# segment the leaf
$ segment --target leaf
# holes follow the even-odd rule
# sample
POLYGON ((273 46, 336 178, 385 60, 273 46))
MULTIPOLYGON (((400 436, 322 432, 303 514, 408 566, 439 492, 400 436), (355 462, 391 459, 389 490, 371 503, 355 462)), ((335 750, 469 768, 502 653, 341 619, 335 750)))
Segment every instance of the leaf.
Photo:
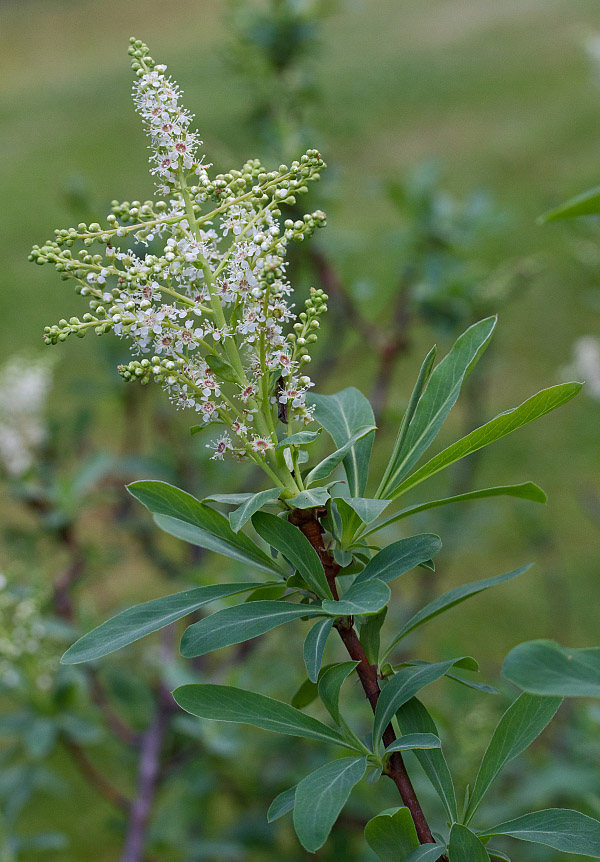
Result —
POLYGON ((391 594, 389 586, 378 578, 364 583, 353 584, 339 600, 324 600, 322 604, 323 611, 334 616, 346 616, 376 614, 386 606, 389 601, 391 594))
POLYGON ((392 454, 387 465, 377 493, 377 497, 385 497, 385 490, 399 462, 399 456, 403 448, 410 424, 414 416, 420 398, 429 380, 437 352, 437 347, 434 345, 425 358, 422 364, 414 387, 401 423, 392 454))
MULTIPOLYGON (((415 750, 415 755, 428 778, 442 802, 451 821, 455 821, 458 817, 455 792, 452 778, 441 748, 431 750, 415 750)), ((424 705, 415 697, 402 706, 396 713, 399 726, 403 734, 416 733, 431 733, 439 737, 439 733, 435 723, 424 705)))
POLYGON ((536 640, 520 644, 510 651, 505 660, 501 673, 513 683, 528 692, 540 695, 552 695, 562 697, 585 696, 600 697, 600 648, 568 649, 551 640, 536 640))
POLYGON ((320 436, 320 429, 317 431, 301 431, 283 438, 276 444, 275 449, 284 449, 293 446, 299 446, 308 444, 315 441, 320 436))
POLYGON ((563 852, 600 858, 600 822, 579 812, 565 809, 546 809, 541 811, 530 813, 479 832, 482 837, 506 835, 522 840, 546 845, 563 852))
POLYGON ((335 501, 339 508, 340 504, 350 507, 358 517, 362 523, 367 524, 371 523, 378 518, 389 505, 391 501, 372 498, 356 497, 336 497, 335 501))
POLYGON ((315 852, 324 844, 353 787, 362 779, 366 770, 366 758, 347 757, 328 763, 307 776, 299 782, 296 789, 293 819, 296 832, 303 847, 310 852, 315 852))
POLYGON ((295 802, 296 784, 294 786, 280 793, 272 802, 267 812, 267 821, 270 823, 280 818, 293 809, 295 802))
POLYGON ((427 749, 441 748, 441 742, 438 736, 432 733, 413 733, 404 735, 386 747, 384 754, 387 755, 397 751, 420 749, 420 750, 427 749))
POLYGON ((238 384, 240 383, 240 376, 229 362, 221 356, 217 354, 206 354, 204 358, 207 364, 217 377, 227 382, 238 384))
POLYGON ((465 826, 454 822, 451 829, 448 850, 449 862, 489 862, 489 856, 484 845, 478 837, 469 829, 465 826))
POLYGON ((454 443, 427 462, 395 488, 393 494, 389 495, 393 499, 399 496, 431 476, 459 460, 488 445, 570 401, 581 389, 582 383, 564 383, 540 391, 515 408, 500 414, 490 421, 454 443))
POLYGON ((313 591, 321 598, 333 598, 319 557, 309 541, 299 529, 287 521, 265 512, 256 512, 252 518, 252 523, 256 531, 262 539, 281 553, 301 575, 313 591))
POLYGON ((373 737, 374 745, 380 747, 381 738, 385 729, 398 709, 415 695, 423 688, 443 676, 449 669, 455 665, 458 659, 452 659, 447 661, 421 666, 404 668, 389 679, 381 692, 376 706, 373 730, 373 737))
POLYGON ((127 486, 128 491, 155 515, 155 521, 160 528, 183 540, 257 567, 270 573, 283 574, 272 559, 246 535, 234 533, 226 517, 209 506, 204 504, 185 492, 167 483, 153 480, 146 480, 132 483, 127 486))
POLYGON ((304 483, 308 486, 329 476, 359 441, 372 432, 376 431, 376 427, 373 423, 360 428, 339 448, 316 465, 304 478, 304 483))
POLYGON ((469 823, 493 781, 506 764, 526 749, 537 737, 552 719, 561 703, 561 698, 545 698, 523 693, 513 703, 501 718, 493 734, 482 760, 466 811, 465 822, 469 823))
MULTIPOLYGON (((373 412, 368 400, 354 386, 328 396, 316 394, 308 395, 307 402, 314 407, 314 417, 331 436, 336 446, 342 447, 359 428, 375 424, 373 412)), ((375 434, 369 434, 358 442, 347 454, 343 461, 351 496, 363 496, 367 484, 370 456, 375 434)))
POLYGON ((379 665, 380 639, 380 633, 387 614, 387 607, 386 607, 376 614, 370 615, 364 623, 360 627, 359 637, 368 660, 369 664, 379 665))
POLYGON ((333 618, 327 618, 318 620, 307 634, 304 645, 304 659, 309 679, 315 684, 317 681, 322 661, 323 654, 326 642, 334 622, 333 618))
POLYGON ((284 601, 258 601, 246 603, 222 609, 202 619, 188 627, 184 633, 181 642, 181 654, 185 657, 197 657, 221 648, 249 640, 290 621, 301 618, 322 615, 322 611, 316 606, 300 605, 284 601))
POLYGON ((330 497, 329 489, 322 487, 318 487, 308 490, 306 490, 295 496, 286 500, 289 505, 299 509, 305 509, 325 506, 330 497))
POLYGON ((386 809, 366 823, 364 834, 367 842, 381 862, 402 862, 411 851, 419 847, 419 841, 411 814, 407 807, 386 809))
POLYGON ((74 664, 94 660, 111 653, 127 645, 184 617, 208 603, 231 595, 254 590, 257 585, 250 583, 234 583, 199 587, 149 601, 130 608, 118 614, 83 636, 66 651, 61 660, 62 664, 74 664))
MULTIPOLYGON (((237 506, 242 504, 253 497, 254 493, 243 493, 221 494, 216 493, 203 498, 202 502, 214 502, 237 506)), ((202 428, 206 427, 204 424, 202 428)))
POLYGON ((405 862, 438 862, 439 858, 443 855, 445 848, 443 845, 437 844, 427 844, 421 846, 410 853, 406 858, 405 862))
POLYGON ((589 215, 596 215, 600 213, 600 186, 597 186, 569 199, 557 207, 539 217, 538 222, 542 223, 579 217, 589 215))
POLYGON ((530 564, 511 572, 462 585, 451 590, 430 602, 408 620, 386 650, 382 658, 385 659, 397 644, 411 632, 432 619, 469 598, 494 586, 512 579, 527 571, 532 566, 530 564))
POLYGON ((303 709, 315 701, 318 696, 318 689, 317 684, 307 679, 304 680, 290 700, 292 706, 298 709, 303 709))
POLYGON ((425 533, 402 539, 389 545, 375 555, 355 580, 354 584, 363 583, 375 578, 387 582, 391 581, 433 557, 439 552, 442 546, 440 538, 434 534, 425 533))
POLYGON ((452 348, 431 374, 428 384, 418 401, 415 411, 384 487, 376 495, 382 498, 393 498, 398 495, 396 489, 434 440, 457 399, 464 381, 475 365, 488 344, 496 323, 496 317, 490 317, 471 326, 458 339, 452 348))
POLYGON ((232 529, 236 533, 250 520, 251 516, 265 505, 274 502, 278 499, 281 492, 281 488, 272 488, 253 495, 240 506, 229 514, 229 521, 232 529))
POLYGON ((509 496, 541 503, 547 503, 547 497, 543 490, 533 482, 526 482, 521 484, 501 486, 478 490, 454 496, 412 505, 391 516, 362 535, 364 538, 400 520, 415 514, 437 507, 455 503, 497 496, 509 496))
POLYGON ((275 732, 350 747, 343 739, 339 732, 316 719, 284 703, 263 695, 233 687, 211 684, 196 684, 179 687, 173 693, 173 697, 181 708, 195 716, 211 720, 240 723, 275 732))
POLYGON ((320 676, 318 683, 318 693, 321 700, 329 713, 336 723, 340 724, 339 700, 341 688, 346 679, 355 669, 359 663, 358 661, 349 661, 333 665, 320 676))

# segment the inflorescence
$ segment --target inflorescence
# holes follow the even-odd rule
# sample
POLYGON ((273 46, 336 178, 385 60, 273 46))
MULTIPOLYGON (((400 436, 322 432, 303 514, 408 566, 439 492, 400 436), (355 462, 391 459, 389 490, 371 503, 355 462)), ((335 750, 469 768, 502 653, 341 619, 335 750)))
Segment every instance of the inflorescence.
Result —
POLYGON ((137 358, 118 368, 125 381, 159 381, 177 407, 194 409, 205 423, 218 422, 228 427, 214 445, 214 457, 221 459, 227 450, 237 457, 256 460, 275 449, 277 417, 284 422, 311 422, 311 411, 305 396, 312 383, 302 370, 310 360, 309 347, 316 341, 320 315, 326 310, 326 294, 313 290, 297 319, 288 298, 293 291, 286 277, 286 254, 289 241, 302 242, 327 222, 320 210, 296 220, 282 218, 281 206, 295 204, 298 196, 307 192, 309 183, 318 180, 325 165, 318 151, 311 148, 298 160, 267 173, 257 158, 246 162, 241 169, 211 176, 210 167, 197 153, 202 143, 190 128, 193 117, 180 103, 181 92, 164 67, 154 62, 142 41, 132 39, 129 51, 136 76, 132 97, 150 138, 150 164, 157 183, 157 201, 115 201, 104 225, 80 223, 77 228, 56 230, 54 239, 33 248, 29 259, 39 264, 53 263, 63 279, 74 279, 77 293, 89 298, 90 312, 45 328, 44 339, 48 345, 66 340, 71 333, 81 338, 92 329, 98 336, 110 332, 130 339, 137 358))

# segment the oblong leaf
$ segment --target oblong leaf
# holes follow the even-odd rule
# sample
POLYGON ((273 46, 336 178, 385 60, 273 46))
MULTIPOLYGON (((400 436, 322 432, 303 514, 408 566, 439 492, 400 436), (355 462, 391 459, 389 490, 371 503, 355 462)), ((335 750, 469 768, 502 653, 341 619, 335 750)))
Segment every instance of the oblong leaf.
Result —
POLYGON ((318 694, 327 710, 336 723, 340 724, 340 719, 339 700, 341 688, 346 679, 355 669, 359 662, 357 661, 349 661, 336 664, 324 671, 320 677, 318 683, 318 694))
POLYGON ((173 697, 181 708, 195 716, 211 720, 248 724, 252 726, 286 735, 296 736, 350 747, 344 740, 338 731, 287 704, 263 695, 233 687, 211 684, 194 684, 179 687, 173 693, 173 697))
POLYGON ((319 608, 312 610, 310 606, 294 604, 286 601, 263 601, 259 600, 222 609, 202 619, 188 627, 182 637, 180 650, 184 657, 197 657, 221 648, 246 641, 263 634, 297 618, 323 615, 319 608))
MULTIPOLYGON (((416 749, 414 753, 429 780, 442 802, 451 821, 456 821, 458 818, 456 796, 452 777, 443 753, 441 749, 423 750, 416 749)), ((418 733, 430 733, 439 738, 437 726, 426 708, 415 696, 401 707, 396 714, 399 726, 403 734, 418 733)))
POLYGON ((387 496, 394 499, 451 464, 511 433, 515 430, 567 403, 580 391, 582 384, 573 382, 554 386, 537 393, 517 407, 500 414, 489 422, 476 429, 441 452, 409 476, 387 496))
POLYGON ((401 862, 406 859, 408 854, 419 846, 419 841, 411 814, 407 807, 399 807, 385 810, 373 818, 366 824, 364 833, 366 841, 377 856, 380 862, 401 862))
POLYGON ((493 734, 482 760, 470 798, 465 819, 467 823, 471 820, 490 786, 504 766, 527 748, 551 721, 562 702, 562 698, 546 698, 523 693, 511 705, 501 718, 493 734))
POLYGON ((438 862, 439 858, 443 855, 445 848, 443 845, 437 844, 425 844, 414 850, 406 857, 405 862, 438 862))
POLYGON ((421 666, 403 668, 388 680, 382 690, 376 706, 373 729, 373 741, 375 746, 380 746, 381 738, 385 729, 398 709, 415 695, 424 687, 442 677, 442 676, 461 659, 452 659, 447 661, 421 666))
POLYGON ((294 786, 280 793, 272 802, 267 812, 267 821, 270 823, 280 818, 293 809, 295 802, 296 784, 294 786))
POLYGON ((275 502, 278 498, 281 492, 280 487, 263 491, 253 495, 249 499, 245 501, 237 508, 229 514, 229 522, 235 534, 250 520, 251 516, 266 504, 275 502))
POLYGON ((301 431, 285 437, 276 444, 275 449, 282 449, 294 446, 306 445, 315 441, 320 436, 320 429, 317 431, 301 431))
POLYGON ((243 533, 237 534, 233 531, 226 517, 209 506, 199 501, 191 495, 165 482, 147 480, 132 483, 127 486, 128 491, 154 514, 154 519, 159 527, 172 535, 191 543, 255 566, 263 570, 281 575, 281 571, 265 552, 243 533))
POLYGON ((339 600, 324 600, 322 604, 322 610, 326 613, 336 616, 368 615, 377 613, 389 603, 391 592, 388 584, 376 578, 368 582, 353 584, 339 600))
POLYGON ((75 664, 100 658, 121 648, 184 617, 208 603, 228 596, 254 590, 257 585, 250 583, 232 583, 199 587, 149 601, 135 606, 123 611, 83 636, 66 651, 61 660, 65 664, 75 664))
MULTIPOLYGON (((373 411, 368 401, 357 388, 350 387, 332 395, 310 394, 307 398, 307 403, 314 406, 314 417, 331 436, 336 446, 342 447, 358 429, 365 426, 375 426, 375 421, 373 411)), ((356 443, 345 456, 343 462, 351 496, 359 497, 363 495, 367 484, 370 457, 374 439, 374 432, 369 434, 356 443)))
POLYGON ((524 690, 534 694, 564 697, 580 696, 589 697, 600 697, 600 648, 574 649, 565 648, 553 641, 545 640, 536 640, 520 644, 511 650, 506 657, 502 670, 503 675, 512 682, 524 690))
POLYGON ((456 823, 451 827, 448 849, 449 862, 489 862, 489 856, 484 845, 478 837, 469 829, 463 825, 456 823))
POLYGON ((335 498, 336 505, 341 503, 350 507, 358 517, 362 523, 369 524, 376 520, 389 505, 391 501, 373 498, 355 497, 339 497, 335 498))
POLYGON ((483 837, 502 835, 507 835, 522 840, 542 844, 567 853, 590 856, 594 858, 600 858, 600 821, 578 812, 565 809, 546 809, 541 811, 530 813, 477 833, 483 837))
POLYGON ((307 776, 299 782, 296 789, 293 819, 296 832, 303 847, 310 852, 315 852, 324 844, 352 789, 362 778, 366 770, 366 758, 347 757, 327 764, 307 776))
POLYGON ((315 623, 308 633, 305 640, 303 654, 309 680, 314 683, 317 682, 322 661, 325 645, 334 623, 334 619, 330 617, 319 620, 315 623))
POLYGON ((354 581, 355 584, 363 583, 375 578, 388 582, 411 570, 420 564, 429 560, 439 552, 442 546, 440 538, 434 534, 425 534, 417 535, 402 539, 387 546, 376 554, 354 581))
POLYGON ((289 505, 299 509, 305 509, 325 506, 330 497, 330 493, 327 487, 317 487, 312 489, 306 490, 295 496, 286 500, 289 505))
POLYGON ((306 582, 320 598, 333 599, 322 564, 317 553, 300 529, 283 519, 266 512, 256 512, 252 518, 252 523, 256 531, 262 539, 281 553, 300 573, 306 582))
POLYGON ((387 755, 396 751, 432 749, 441 748, 441 742, 438 736, 432 733, 411 733, 402 736, 386 747, 384 754, 387 755))
POLYGON ((395 490, 416 463, 433 442, 458 397, 464 380, 468 376, 487 346, 496 324, 496 317, 490 317, 471 326, 459 337, 450 351, 432 372, 426 388, 420 398, 387 481, 378 496, 393 499, 396 494, 395 490))
POLYGON ((408 620, 386 650, 383 657, 384 659, 400 641, 417 628, 439 615, 469 598, 494 586, 512 579, 527 571, 532 566, 529 564, 514 571, 497 576, 462 585, 451 590, 430 602, 408 620))
POLYGON ((354 447, 357 443, 367 435, 376 430, 374 423, 360 428, 350 436, 348 440, 334 452, 328 456, 308 472, 304 478, 304 482, 307 487, 316 482, 328 477, 354 447))
POLYGON ((542 223, 579 217, 589 215, 595 215, 600 214, 600 186, 597 186, 569 199, 560 205, 540 217, 539 220, 542 223))
POLYGON ((543 504, 547 502, 547 497, 543 490, 533 482, 526 482, 521 484, 500 486, 477 490, 466 493, 410 506, 405 508, 381 522, 361 536, 364 538, 404 518, 441 506, 478 499, 500 496, 508 496, 527 500, 543 504))

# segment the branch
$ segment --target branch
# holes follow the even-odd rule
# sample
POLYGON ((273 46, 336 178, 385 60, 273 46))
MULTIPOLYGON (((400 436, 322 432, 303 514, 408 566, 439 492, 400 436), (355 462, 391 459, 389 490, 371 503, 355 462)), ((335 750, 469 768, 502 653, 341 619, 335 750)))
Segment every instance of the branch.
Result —
POLYGON ((107 801, 120 810, 125 812, 129 809, 130 801, 101 774, 92 762, 83 748, 79 745, 71 740, 64 738, 62 740, 63 744, 70 755, 74 763, 85 778, 107 801))
MULTIPOLYGON (((354 627, 352 616, 340 619, 334 624, 351 658, 358 663, 356 670, 364 691, 374 712, 380 693, 377 666, 369 663, 354 627)), ((409 808, 421 844, 436 843, 434 839, 407 772, 401 754, 397 751, 388 759, 384 772, 395 782, 405 806, 409 808)), ((318 510, 296 510, 292 512, 290 519, 304 534, 318 553, 334 598, 338 598, 337 586, 334 580, 341 569, 323 545, 323 529, 318 519, 318 510)), ((390 723, 382 735, 386 747, 396 739, 395 733, 390 723)), ((447 858, 442 855, 441 860, 447 858)))

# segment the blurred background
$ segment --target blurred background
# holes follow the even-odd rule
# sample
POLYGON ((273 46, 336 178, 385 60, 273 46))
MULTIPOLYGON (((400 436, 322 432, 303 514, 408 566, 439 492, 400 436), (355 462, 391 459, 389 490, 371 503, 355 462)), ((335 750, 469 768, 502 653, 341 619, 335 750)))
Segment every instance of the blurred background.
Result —
MULTIPOLYGON (((591 0, 172 0, 0 0, 0 232, 4 243, 0 275, 0 476, 0 861, 101 859, 105 862, 259 862, 306 859, 286 818, 268 826, 265 814, 272 798, 324 761, 316 746, 244 728, 196 722, 171 709, 167 693, 177 682, 202 679, 239 685, 291 701, 304 678, 301 625, 191 664, 177 661, 177 631, 144 641, 89 668, 58 668, 60 653, 79 634, 130 604, 224 577, 236 581, 235 566, 157 534, 148 515, 129 499, 123 484, 135 478, 164 478, 198 495, 262 487, 252 470, 208 461, 203 438, 188 435, 192 418, 174 411, 158 388, 128 386, 115 370, 127 347, 111 337, 43 347, 42 327, 84 311, 84 302, 51 270, 28 263, 29 249, 63 227, 104 217, 113 198, 143 200, 152 195, 144 134, 131 106, 128 37, 142 38, 183 88, 211 162, 222 171, 256 155, 276 166, 314 145, 330 166, 305 207, 326 209, 329 227, 292 255, 291 271, 301 299, 312 284, 329 292, 328 338, 322 337, 311 375, 322 393, 356 385, 374 400, 381 456, 393 440, 422 358, 433 342, 444 352, 464 327, 487 314, 499 312, 498 333, 439 438, 444 445, 541 388, 570 377, 589 381, 577 401, 460 465, 451 475, 426 487, 429 496, 533 479, 549 493, 548 505, 498 499, 416 517, 404 531, 434 530, 445 543, 434 574, 418 570, 396 585, 397 617, 385 623, 390 633, 415 606, 464 581, 491 576, 535 560, 529 575, 461 606, 409 644, 413 656, 435 661, 468 651, 480 661, 480 680, 500 688, 495 696, 444 681, 427 694, 460 789, 472 781, 490 733, 513 693, 498 678, 503 656, 520 640, 547 636, 574 647, 598 644, 600 492, 600 291, 600 225, 596 219, 539 227, 537 215, 600 181, 600 13, 591 0)), ((592 701, 569 703, 527 756, 510 765, 489 799, 485 820, 505 819, 529 808, 569 805, 600 817, 600 709, 592 701)), ((374 860, 361 837, 365 821, 396 800, 393 787, 381 783, 357 789, 319 860, 374 860)), ((524 844, 513 849, 521 862, 559 862, 559 855, 524 844)), ((346 693, 358 728, 369 726, 361 696, 349 686, 346 693)), ((416 784, 439 828, 444 820, 416 765, 416 784)))

